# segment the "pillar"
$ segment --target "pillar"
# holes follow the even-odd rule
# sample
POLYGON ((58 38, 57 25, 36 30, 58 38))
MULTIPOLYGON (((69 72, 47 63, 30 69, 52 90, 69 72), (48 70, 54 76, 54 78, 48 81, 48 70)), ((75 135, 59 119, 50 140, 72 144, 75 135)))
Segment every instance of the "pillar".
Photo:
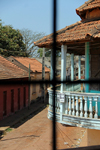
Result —
MULTIPOLYGON (((61 81, 65 81, 66 79, 66 58, 67 46, 66 45, 62 45, 61 48, 61 81)), ((66 91, 66 84, 61 83, 61 92, 62 94, 65 89, 66 91)))
MULTIPOLYGON (((66 79, 66 58, 67 46, 66 45, 62 45, 61 48, 61 81, 65 81, 66 79)), ((60 120, 61 122, 63 118, 62 117, 62 116, 65 111, 65 105, 63 104, 66 104, 61 102, 60 105, 60 120)), ((61 92, 62 94, 64 90, 65 92, 66 88, 66 84, 65 83, 61 83, 61 92)))
POLYGON ((79 56, 78 65, 78 78, 80 81, 81 77, 81 56, 79 56))
POLYGON ((74 54, 71 54, 71 81, 75 80, 74 79, 74 54))
MULTIPOLYGON (((89 68, 90 70, 89 65, 89 52, 90 54, 89 46, 89 42, 86 42, 85 45, 85 80, 89 80, 89 68)), ((89 84, 85 84, 85 92, 89 92, 89 84)))

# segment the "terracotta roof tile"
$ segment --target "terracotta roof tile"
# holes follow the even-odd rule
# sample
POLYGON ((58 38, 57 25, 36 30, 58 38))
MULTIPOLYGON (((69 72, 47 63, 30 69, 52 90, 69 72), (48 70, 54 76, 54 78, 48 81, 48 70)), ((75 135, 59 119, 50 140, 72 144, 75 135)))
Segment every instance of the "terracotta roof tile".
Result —
MULTIPOLYGON (((21 63, 28 68, 29 68, 29 63, 30 65, 30 69, 34 72, 42 72, 42 64, 40 62, 33 58, 23 57, 14 57, 14 59, 15 59, 21 63)), ((49 70, 46 66, 45 68, 45 72, 50 72, 50 68, 49 70)))
MULTIPOLYGON (((100 36, 99 31, 100 33, 100 20, 96 21, 84 22, 80 21, 72 25, 65 28, 61 29, 61 33, 60 30, 56 33, 58 33, 57 36, 57 44, 61 45, 62 43, 66 43, 66 44, 76 41, 89 40, 91 38, 99 38, 100 36)), ((34 43, 36 45, 40 47, 50 47, 48 46, 52 45, 53 42, 52 35, 48 35, 50 36, 45 37, 34 43)))
POLYGON ((89 0, 86 2, 78 8, 77 7, 76 12, 79 16, 83 15, 81 14, 88 10, 90 10, 96 8, 100 8, 100 0, 89 0))
MULTIPOLYGON (((59 46, 63 44, 67 44, 68 45, 72 44, 76 42, 90 41, 92 38, 92 40, 96 38, 100 38, 100 14, 99 16, 95 15, 91 17, 93 18, 85 18, 83 16, 82 12, 83 12, 89 9, 100 8, 100 0, 88 0, 87 2, 78 8, 76 10, 77 14, 81 16, 81 18, 84 18, 83 20, 75 23, 69 26, 67 26, 64 28, 58 31, 57 32, 57 38, 56 43, 57 41, 57 46, 59 46)), ((49 34, 51 35, 46 36, 43 38, 33 43, 35 44, 35 45, 39 47, 43 47, 52 48, 53 40, 53 34, 49 34)), ((95 14, 97 13, 96 11, 95 14)))
POLYGON ((1 55, 0 57, 0 79, 8 79, 19 78, 23 78, 28 77, 28 73, 25 71, 21 69, 7 60, 3 57, 1 55))

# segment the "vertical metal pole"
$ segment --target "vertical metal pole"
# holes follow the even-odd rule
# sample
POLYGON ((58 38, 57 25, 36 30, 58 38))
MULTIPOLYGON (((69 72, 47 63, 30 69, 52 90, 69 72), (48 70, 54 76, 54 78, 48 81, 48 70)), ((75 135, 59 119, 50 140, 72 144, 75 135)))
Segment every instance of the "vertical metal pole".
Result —
POLYGON ((52 137, 53 141, 53 150, 56 150, 56 122, 55 107, 55 90, 56 82, 55 73, 56 61, 55 57, 56 59, 56 17, 57 19, 56 12, 57 7, 56 9, 57 3, 57 1, 55 0, 53 0, 53 56, 52 54, 53 58, 53 78, 52 82, 53 88, 53 139, 52 137))
MULTIPOLYGON (((28 109, 30 109, 30 82, 29 84, 29 89, 28 94, 29 92, 28 101, 28 109)), ((29 65, 29 82, 30 80, 30 63, 29 65)))
MULTIPOLYGON (((45 48, 43 48, 43 52, 42 61, 42 81, 46 80, 45 79, 45 48)), ((45 84, 43 84, 42 87, 42 99, 45 104, 45 84)))

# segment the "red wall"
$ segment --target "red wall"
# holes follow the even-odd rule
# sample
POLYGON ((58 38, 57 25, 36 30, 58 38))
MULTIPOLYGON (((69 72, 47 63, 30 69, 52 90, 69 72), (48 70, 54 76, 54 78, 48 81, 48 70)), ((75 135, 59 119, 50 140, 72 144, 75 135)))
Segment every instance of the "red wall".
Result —
POLYGON ((0 85, 0 120, 1 120, 5 117, 6 117, 15 112, 18 111, 18 88, 20 88, 20 109, 24 108, 24 86, 26 90, 25 95, 25 101, 26 105, 25 107, 29 106, 28 105, 28 85, 24 85, 26 84, 22 85, 0 85), (3 103, 4 99, 4 93, 2 92, 7 91, 6 106, 6 114, 7 115, 3 116, 3 109, 4 101, 3 103), (11 90, 14 90, 14 97, 13 95, 14 104, 13 106, 14 112, 11 112, 11 90))

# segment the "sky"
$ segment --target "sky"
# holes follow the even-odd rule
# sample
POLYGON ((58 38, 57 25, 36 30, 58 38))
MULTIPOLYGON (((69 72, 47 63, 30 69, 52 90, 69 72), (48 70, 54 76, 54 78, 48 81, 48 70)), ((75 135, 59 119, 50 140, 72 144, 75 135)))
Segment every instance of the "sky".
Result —
MULTIPOLYGON (((26 29, 32 30, 34 32, 42 32, 46 34, 47 35, 51 33, 52 33, 53 29, 52 30, 53 24, 52 26, 53 14, 53 0, 0 0, 0 18, 2 21, 4 26, 5 25, 11 25, 14 29, 18 29, 20 30, 25 28, 26 29)), ((61 29, 78 21, 81 20, 79 16, 76 13, 75 9, 84 4, 86 0, 57 0, 57 30, 61 29)))

